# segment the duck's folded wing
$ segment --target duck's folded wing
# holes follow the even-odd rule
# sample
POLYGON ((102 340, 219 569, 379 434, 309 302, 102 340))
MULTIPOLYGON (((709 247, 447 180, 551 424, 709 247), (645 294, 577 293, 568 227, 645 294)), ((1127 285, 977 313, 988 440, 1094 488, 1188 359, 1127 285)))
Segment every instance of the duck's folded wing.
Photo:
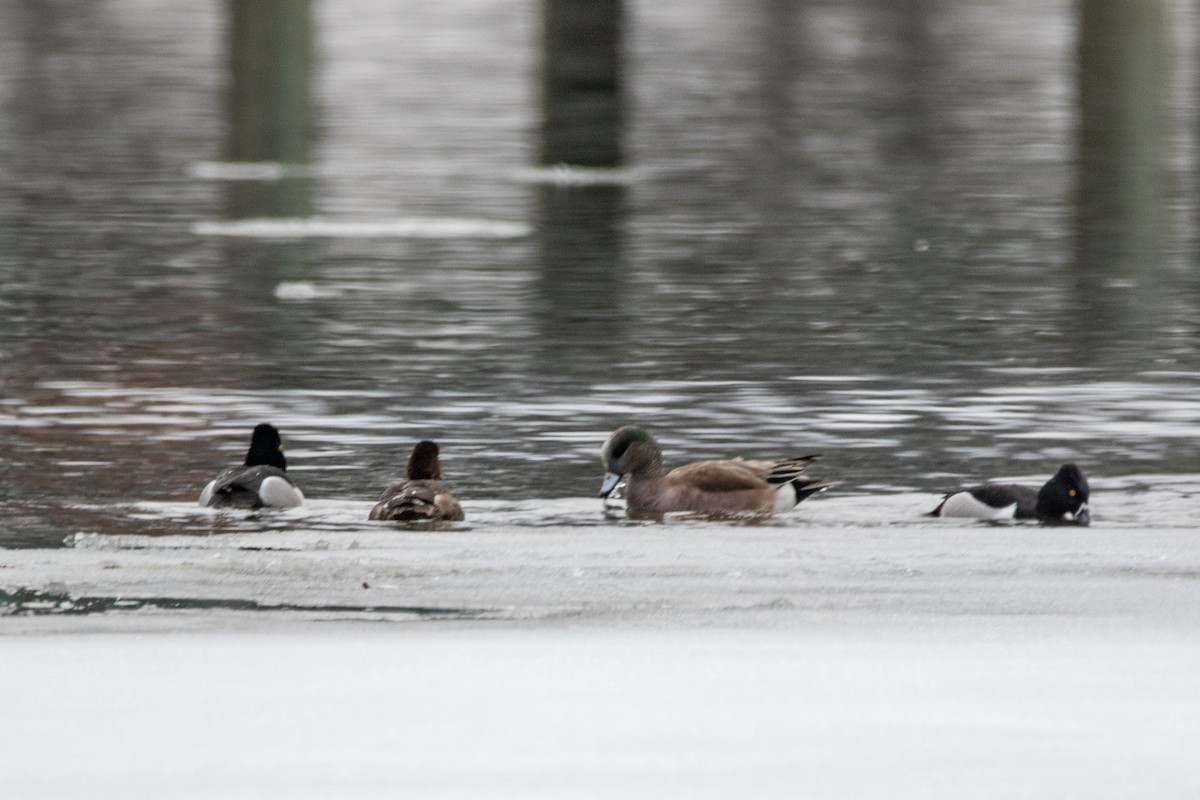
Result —
POLYGON ((731 460, 717 461, 713 460, 688 464, 672 470, 665 475, 665 480, 671 485, 695 489, 706 492, 731 492, 752 489, 760 489, 767 485, 765 480, 766 470, 761 468, 757 463, 741 460, 731 460))
POLYGON ((983 486, 975 487, 968 491, 979 501, 993 508, 1007 507, 1016 504, 1016 515, 1021 517, 1032 515, 1036 506, 1037 496, 1036 490, 1026 486, 1007 484, 988 484, 983 486))
POLYGON ((204 505, 255 508, 271 503, 272 498, 264 495, 264 482, 270 480, 268 487, 285 489, 286 497, 278 498, 276 505, 296 505, 303 497, 284 471, 272 466, 260 465, 232 467, 222 472, 205 490, 202 496, 204 505))
POLYGON ((440 520, 457 521, 465 519, 461 507, 442 481, 420 480, 397 484, 385 490, 369 515, 370 519, 404 521, 440 520))
POLYGON ((782 484, 791 482, 799 478, 805 472, 812 462, 820 457, 814 454, 801 457, 783 460, 770 464, 766 477, 767 482, 774 484, 782 484))

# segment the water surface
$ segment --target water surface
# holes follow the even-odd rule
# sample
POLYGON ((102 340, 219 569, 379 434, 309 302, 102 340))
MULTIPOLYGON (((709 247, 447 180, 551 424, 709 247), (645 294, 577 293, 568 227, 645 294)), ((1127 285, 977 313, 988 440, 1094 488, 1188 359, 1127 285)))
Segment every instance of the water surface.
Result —
MULTIPOLYGON (((1200 473, 1194 160, 1196 142, 1191 8, 1167 1, 1112 29, 1120 1, 983 3, 763 2, 732 10, 721 2, 611 3, 592 18, 571 2, 537 4, 476 0, 435 7, 415 2, 164 5, 124 0, 100 4, 20 3, 0 11, 0 348, 0 541, 7 546, 57 546, 80 534, 195 532, 207 525, 174 515, 217 470, 240 459, 253 424, 271 420, 283 430, 293 471, 309 497, 333 503, 348 525, 399 469, 416 439, 438 439, 450 481, 484 521, 539 525, 538 517, 495 510, 532 499, 572 501, 569 524, 607 524, 597 500, 599 446, 612 428, 636 420, 658 431, 670 464, 705 456, 826 454, 820 469, 840 486, 810 505, 863 494, 939 491, 984 476, 1043 480, 1062 460, 1077 460, 1112 499, 1095 524, 1125 524, 1131 502, 1148 525, 1190 525, 1187 504, 1200 473), (591 45, 566 47, 580 28, 591 45)), ((886 523, 893 507, 855 520, 886 523)))

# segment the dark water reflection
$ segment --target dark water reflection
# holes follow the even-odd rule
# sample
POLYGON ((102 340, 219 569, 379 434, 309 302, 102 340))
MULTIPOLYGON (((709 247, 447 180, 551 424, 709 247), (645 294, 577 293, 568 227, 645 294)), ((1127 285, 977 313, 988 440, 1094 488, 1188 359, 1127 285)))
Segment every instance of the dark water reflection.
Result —
POLYGON ((1077 83, 1079 168, 1076 173, 1076 273, 1078 306, 1089 315, 1089 329, 1138 337, 1140 328, 1153 327, 1161 308, 1168 208, 1167 170, 1169 126, 1168 105, 1169 68, 1166 19, 1160 2, 1134 3, 1123 0, 1093 0, 1080 4, 1077 83), (1091 286, 1106 286, 1110 291, 1096 292, 1091 286))
POLYGON ((165 532, 121 503, 189 501, 215 470, 239 457, 252 424, 271 419, 284 430, 292 465, 310 497, 365 502, 396 473, 414 439, 439 438, 450 478, 468 502, 590 497, 597 487, 597 447, 615 425, 638 419, 659 430, 671 460, 715 454, 823 451, 841 492, 938 489, 972 475, 1041 475, 1068 457, 1116 487, 1154 474, 1199 474, 1200 401, 1194 225, 1195 82, 1188 5, 1089 0, 1079 4, 914 2, 604 3, 605 15, 587 16, 575 4, 279 2, 143 10, 138 3, 18 3, 0 8, 0 281, 0 497, 4 543, 56 545, 72 532, 165 532), (1136 6, 1137 24, 1108 24, 1136 6))
POLYGON ((624 20, 622 0, 549 0, 541 4, 541 79, 540 164, 547 166, 563 164, 587 167, 616 167, 622 163, 621 138, 624 126, 623 104, 625 92, 623 88, 622 35, 624 20))

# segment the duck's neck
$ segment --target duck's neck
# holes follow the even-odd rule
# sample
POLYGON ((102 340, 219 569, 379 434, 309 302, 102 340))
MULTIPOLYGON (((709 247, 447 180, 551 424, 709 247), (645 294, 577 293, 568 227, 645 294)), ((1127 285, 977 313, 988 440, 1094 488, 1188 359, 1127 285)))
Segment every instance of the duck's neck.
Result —
POLYGON ((655 451, 646 460, 630 471, 630 477, 635 479, 642 480, 659 477, 664 473, 663 461, 661 452, 655 451))
POLYGON ((252 445, 246 456, 245 462, 245 466, 270 466, 286 471, 286 460, 282 451, 275 447, 270 447, 260 448, 252 445))

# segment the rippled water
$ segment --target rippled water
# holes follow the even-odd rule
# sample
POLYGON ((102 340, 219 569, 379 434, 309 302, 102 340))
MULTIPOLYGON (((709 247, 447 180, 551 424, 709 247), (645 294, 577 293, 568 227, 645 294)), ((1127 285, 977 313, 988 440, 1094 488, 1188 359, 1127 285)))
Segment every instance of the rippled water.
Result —
POLYGON ((1110 3, 1011 3, 1000 21, 990 3, 761 3, 735 11, 720 2, 626 4, 617 36, 616 112, 593 118, 580 141, 554 149, 542 122, 575 105, 544 90, 538 74, 558 57, 533 5, 485 0, 449 4, 293 3, 287 17, 312 20, 295 31, 229 14, 225 6, 121 2, 20 4, 0 10, 0 284, 0 543, 54 547, 79 535, 354 527, 418 438, 435 438, 473 523, 600 525, 598 446, 616 425, 637 420, 658 431, 670 464, 704 456, 824 453, 819 471, 841 483, 782 523, 912 524, 926 499, 975 477, 1045 478, 1064 459, 1078 460, 1098 487, 1096 524, 1190 525, 1189 501, 1200 484, 1200 368, 1194 196, 1195 89, 1189 8, 1163 3, 1163 26, 1107 31, 1090 20, 1110 3), (189 509, 203 482, 243 455, 251 426, 274 421, 313 510, 243 521, 189 509), (1121 66, 1130 94, 1076 69, 1095 53, 1121 66), (241 58, 276 51, 278 84, 241 58), (861 496, 907 492, 918 499, 862 504, 861 496))

